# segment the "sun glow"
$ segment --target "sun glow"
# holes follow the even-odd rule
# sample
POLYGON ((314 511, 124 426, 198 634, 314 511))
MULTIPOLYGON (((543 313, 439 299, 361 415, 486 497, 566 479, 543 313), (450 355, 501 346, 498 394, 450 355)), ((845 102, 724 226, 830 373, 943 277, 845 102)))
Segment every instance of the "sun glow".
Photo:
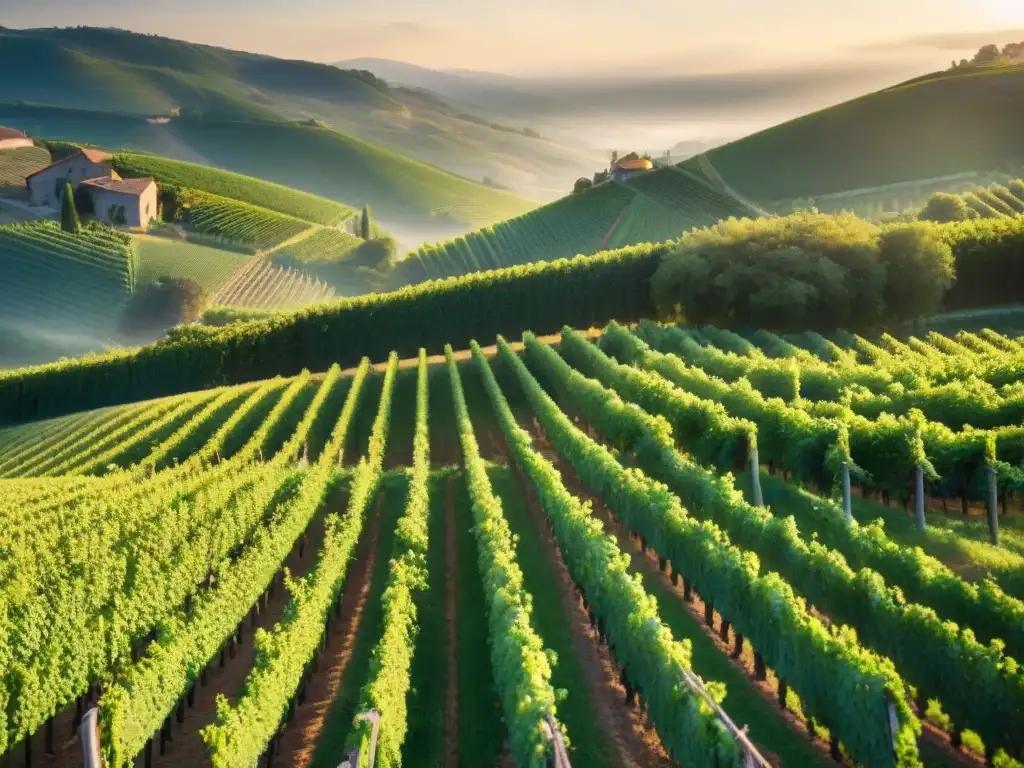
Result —
POLYGON ((970 0, 971 8, 983 15, 992 23, 1007 24, 1024 23, 1024 3, 1020 0, 970 0))

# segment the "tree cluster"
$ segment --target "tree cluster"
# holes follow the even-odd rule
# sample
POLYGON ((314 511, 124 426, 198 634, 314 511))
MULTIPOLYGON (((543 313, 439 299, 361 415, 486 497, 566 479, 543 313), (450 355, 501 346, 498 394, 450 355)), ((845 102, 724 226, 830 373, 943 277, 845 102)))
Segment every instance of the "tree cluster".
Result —
POLYGON ((144 284, 134 293, 125 310, 121 325, 122 334, 131 338, 150 337, 158 336, 173 326, 195 322, 199 317, 207 302, 207 292, 200 283, 192 279, 161 276, 156 282, 144 284))
POLYGON ((828 332, 841 328, 861 333, 935 312, 954 278, 954 263, 951 248, 934 226, 918 223, 880 227, 849 214, 834 216, 800 212, 787 217, 751 220, 731 220, 685 235, 652 278, 652 297, 661 315, 693 324, 787 332, 809 330, 828 332))

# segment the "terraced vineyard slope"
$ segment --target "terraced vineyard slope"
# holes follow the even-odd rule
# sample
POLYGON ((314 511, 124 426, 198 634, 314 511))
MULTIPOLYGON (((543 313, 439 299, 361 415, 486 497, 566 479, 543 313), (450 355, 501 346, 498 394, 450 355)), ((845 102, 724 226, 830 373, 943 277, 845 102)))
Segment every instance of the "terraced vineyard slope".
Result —
POLYGON ((693 174, 676 168, 666 168, 643 174, 625 183, 605 182, 585 191, 573 194, 524 215, 439 245, 426 247, 409 255, 395 270, 393 282, 398 285, 539 261, 548 261, 643 243, 655 243, 675 239, 690 228, 706 226, 725 218, 755 216, 759 214, 742 202, 719 191, 693 174))

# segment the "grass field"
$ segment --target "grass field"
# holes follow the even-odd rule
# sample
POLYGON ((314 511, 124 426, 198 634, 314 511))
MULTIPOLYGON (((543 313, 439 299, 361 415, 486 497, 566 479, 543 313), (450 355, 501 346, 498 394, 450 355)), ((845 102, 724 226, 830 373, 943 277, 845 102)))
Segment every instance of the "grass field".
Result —
POLYGON ((137 236, 133 239, 139 260, 139 270, 137 276, 138 282, 151 282, 162 276, 194 279, 210 292, 215 292, 238 270, 251 258, 250 254, 211 246, 179 239, 150 236, 137 236))
MULTIPOLYGON (((677 767, 681 753, 705 754, 714 716, 672 709, 706 686, 770 764, 829 765, 829 752, 864 765, 955 766, 989 751, 997 765, 1021 765, 1012 727, 1022 713, 1012 694, 1021 674, 1007 657, 1023 647, 1011 630, 1023 610, 1024 526, 1016 500, 1003 520, 1004 545, 987 544, 983 518, 944 513, 930 500, 923 532, 906 511, 875 496, 875 477, 853 501, 856 526, 845 523, 839 505, 802 476, 797 454, 828 449, 792 431, 778 437, 775 422, 809 425, 817 406, 805 399, 765 400, 738 373, 764 388, 772 365, 797 366, 808 381, 894 381, 918 358, 883 358, 861 343, 856 361, 828 362, 765 332, 743 337, 709 328, 690 331, 673 359, 641 346, 653 326, 630 332, 611 325, 596 345, 567 329, 557 349, 527 334, 522 353, 506 345, 442 358, 389 362, 208 390, 0 429, 0 520, 12 534, 9 633, 20 641, 11 651, 46 687, 4 686, 7 701, 0 764, 8 768, 28 737, 40 747, 52 711, 57 762, 75 759, 74 700, 109 661, 80 647, 128 648, 135 627, 146 634, 154 616, 164 631, 130 662, 100 698, 100 739, 112 764, 126 765, 167 722, 172 737, 161 760, 193 765, 207 760, 256 761, 271 748, 283 762, 333 767, 368 736, 352 719, 372 706, 382 713, 378 759, 412 766, 528 764, 532 749, 553 749, 538 724, 545 711, 564 729, 573 765, 677 767), (64 561, 88 575, 127 553, 136 564, 130 584, 99 581, 72 606, 50 597, 84 579, 64 572, 64 561), (754 508, 752 476, 727 443, 755 429, 762 458, 787 473, 756 473, 766 506, 754 508), (85 546, 77 543, 86 523, 85 509, 106 521, 85 546), (94 609, 122 619, 127 636, 88 619, 94 609), (827 620, 850 624, 856 634, 829 634, 827 620), (281 589, 284 565, 304 586, 281 589), (895 722, 902 752, 893 756, 888 729, 895 722), (207 583, 209 557, 219 564, 216 588, 207 583), (543 703, 541 711, 517 708, 525 696, 543 703), (966 755, 948 743, 954 723, 966 755), (842 682, 859 681, 841 698, 832 693, 842 682)), ((947 375, 966 354, 980 373, 1014 358, 1017 341, 992 333, 929 339, 913 347, 935 376, 947 375)), ((858 465, 900 460, 880 441, 858 442, 867 425, 852 421, 849 449, 858 465)), ((717 729, 717 764, 740 768, 736 733, 717 729)), ((929 436, 923 446, 938 467, 944 448, 929 436)))
MULTIPOLYGON (((741 193, 763 202, 789 200, 907 181, 1024 164, 1024 136, 1020 133, 1015 105, 1024 99, 1024 68, 1019 66, 940 73, 875 93, 781 124, 710 151, 705 155, 726 181, 741 193)), ((681 165, 699 171, 699 161, 690 159, 681 165)))

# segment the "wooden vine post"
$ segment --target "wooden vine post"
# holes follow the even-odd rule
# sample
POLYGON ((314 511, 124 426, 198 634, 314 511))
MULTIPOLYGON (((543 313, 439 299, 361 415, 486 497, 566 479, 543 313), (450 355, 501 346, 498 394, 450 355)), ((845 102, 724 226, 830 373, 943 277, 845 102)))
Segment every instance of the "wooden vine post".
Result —
POLYGON ((98 718, 98 708, 94 706, 85 713, 79 732, 83 755, 83 762, 84 768, 102 768, 103 764, 101 757, 98 718))
POLYGON ((843 462, 841 471, 842 489, 842 500, 844 516, 847 522, 851 522, 853 518, 852 511, 851 484, 850 469, 848 462, 843 462))
POLYGON ((995 468, 992 464, 987 464, 986 469, 987 488, 986 501, 990 544, 997 546, 999 545, 998 514, 998 499, 997 476, 995 468))
POLYGON ((915 470, 915 513, 917 528, 923 531, 926 527, 925 516, 924 477, 924 470, 919 464, 915 470))
POLYGON ((751 434, 748 438, 749 444, 749 463, 751 476, 752 490, 752 502, 755 507, 763 507, 764 503, 760 480, 759 455, 755 436, 751 434))

